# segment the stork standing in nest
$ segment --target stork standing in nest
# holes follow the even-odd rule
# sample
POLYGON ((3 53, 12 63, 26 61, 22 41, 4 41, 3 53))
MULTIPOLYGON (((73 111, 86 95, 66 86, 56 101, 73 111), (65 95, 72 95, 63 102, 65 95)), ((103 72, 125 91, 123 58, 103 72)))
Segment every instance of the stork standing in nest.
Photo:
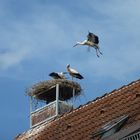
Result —
POLYGON ((55 79, 66 79, 65 74, 67 74, 67 72, 53 72, 48 75, 55 79))
POLYGON ((101 53, 100 48, 98 44, 99 44, 99 40, 98 36, 90 32, 89 32, 87 36, 87 40, 81 41, 83 42, 78 42, 72 47, 75 47, 79 45, 87 45, 90 50, 90 46, 91 47, 95 48, 97 57, 99 57, 99 52, 102 56, 102 51, 101 53))
POLYGON ((74 77, 79 79, 83 79, 84 77, 78 72, 74 69, 72 68, 70 68, 70 64, 68 64, 67 67, 68 72, 71 76, 73 81, 73 79, 74 77))

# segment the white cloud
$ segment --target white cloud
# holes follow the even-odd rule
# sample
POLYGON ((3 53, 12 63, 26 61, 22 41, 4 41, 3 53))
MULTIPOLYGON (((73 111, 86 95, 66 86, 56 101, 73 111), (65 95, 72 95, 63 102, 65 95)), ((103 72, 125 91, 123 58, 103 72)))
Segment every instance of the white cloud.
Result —
POLYGON ((22 48, 23 49, 12 51, 10 51, 3 53, 0 54, 0 69, 5 70, 3 69, 8 69, 10 67, 14 67, 12 66, 18 65, 28 56, 28 52, 30 52, 26 49, 22 48))

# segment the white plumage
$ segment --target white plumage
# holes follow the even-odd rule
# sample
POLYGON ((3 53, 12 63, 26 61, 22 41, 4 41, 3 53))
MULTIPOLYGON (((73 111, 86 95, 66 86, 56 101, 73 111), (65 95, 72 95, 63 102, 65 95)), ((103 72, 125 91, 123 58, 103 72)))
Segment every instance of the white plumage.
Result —
POLYGON ((83 79, 84 78, 79 72, 72 68, 70 68, 70 64, 68 64, 67 67, 68 72, 72 77, 73 78, 74 77, 79 79, 83 79))
POLYGON ((86 46, 95 48, 96 52, 96 54, 99 58, 99 54, 98 54, 99 52, 102 56, 102 51, 101 53, 100 48, 98 44, 99 44, 99 40, 98 36, 97 36, 94 34, 90 32, 89 32, 87 36, 87 40, 85 40, 81 42, 77 42, 73 47, 75 47, 79 45, 88 45, 86 46))

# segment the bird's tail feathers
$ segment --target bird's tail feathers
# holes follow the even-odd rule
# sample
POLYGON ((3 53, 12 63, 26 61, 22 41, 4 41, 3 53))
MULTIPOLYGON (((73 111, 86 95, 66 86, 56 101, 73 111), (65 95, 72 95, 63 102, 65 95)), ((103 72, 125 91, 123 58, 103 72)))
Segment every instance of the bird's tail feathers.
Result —
POLYGON ((84 79, 84 78, 81 74, 77 73, 76 75, 75 73, 75 77, 79 79, 84 79))

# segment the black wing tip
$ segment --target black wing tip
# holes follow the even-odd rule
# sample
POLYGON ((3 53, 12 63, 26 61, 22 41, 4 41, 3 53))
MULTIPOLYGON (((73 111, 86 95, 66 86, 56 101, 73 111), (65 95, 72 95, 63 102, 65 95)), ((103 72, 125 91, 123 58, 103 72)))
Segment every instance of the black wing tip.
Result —
POLYGON ((84 77, 78 73, 79 74, 74 75, 76 76, 76 78, 80 79, 84 79, 84 77))
POLYGON ((52 72, 48 75, 50 76, 59 75, 55 72, 52 72))
POLYGON ((82 77, 81 75, 80 79, 84 79, 83 75, 82 77))
POLYGON ((82 77, 78 79, 80 79, 80 80, 85 78, 82 77))
POLYGON ((48 75, 51 76, 55 73, 53 72, 52 72, 48 75))

